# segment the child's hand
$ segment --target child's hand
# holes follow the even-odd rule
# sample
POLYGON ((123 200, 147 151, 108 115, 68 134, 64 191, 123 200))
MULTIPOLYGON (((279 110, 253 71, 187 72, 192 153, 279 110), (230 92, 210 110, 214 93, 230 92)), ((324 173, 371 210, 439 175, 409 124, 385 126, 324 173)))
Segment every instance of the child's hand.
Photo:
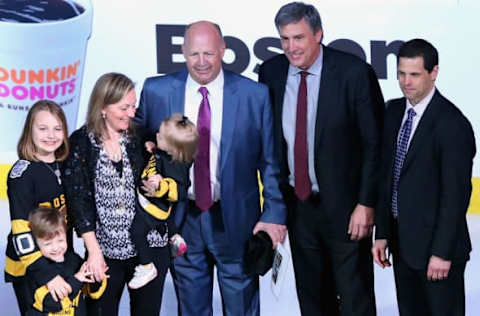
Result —
POLYGON ((93 272, 88 269, 88 267, 87 262, 84 262, 77 273, 75 274, 75 278, 81 282, 87 283, 91 283, 95 282, 93 275, 93 272))
POLYGON ((154 142, 150 141, 146 141, 145 144, 145 148, 147 152, 152 153, 153 153, 153 152, 155 148, 156 147, 154 142))
POLYGON ((158 190, 160 183, 163 178, 162 176, 158 174, 154 174, 154 175, 149 176, 147 181, 149 182, 158 190))
POLYGON ((145 193, 145 195, 151 197, 155 196, 155 192, 159 189, 160 182, 164 179, 161 175, 156 174, 154 175, 149 176, 147 180, 142 180, 142 184, 141 188, 145 193))

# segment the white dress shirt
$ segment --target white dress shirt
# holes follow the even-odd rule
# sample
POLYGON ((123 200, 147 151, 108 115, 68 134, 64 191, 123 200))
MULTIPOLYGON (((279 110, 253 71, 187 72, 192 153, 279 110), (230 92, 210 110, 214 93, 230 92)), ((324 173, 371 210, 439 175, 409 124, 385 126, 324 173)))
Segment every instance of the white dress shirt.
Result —
MULTIPOLYGON (((290 65, 288 71, 283 104, 282 117, 282 127, 285 140, 287 144, 287 159, 290 172, 289 181, 290 185, 294 187, 294 149, 296 130, 296 115, 297 109, 298 93, 302 69, 294 66, 290 65)), ((318 100, 321 78, 321 74, 323 62, 323 49, 321 49, 319 55, 315 61, 308 69, 309 74, 306 78, 307 92, 307 138, 309 178, 312 185, 312 191, 318 192, 318 184, 315 173, 314 162, 315 129, 317 114, 318 100)))
MULTIPOLYGON (((413 118, 411 131, 407 146, 407 151, 409 147, 412 139, 420 121, 428 105, 433 97, 435 90, 434 86, 431 91, 421 101, 415 105, 412 105, 408 99, 406 99, 406 105, 404 114, 401 125, 402 127, 408 117, 408 110, 412 108, 416 114, 413 118)), ((401 129, 400 127, 397 137, 397 142, 398 144, 401 129)))
MULTIPOLYGON (((184 113, 193 123, 197 123, 198 114, 201 102, 203 97, 199 90, 202 86, 206 87, 208 91, 208 98, 210 106, 211 118, 210 143, 210 175, 212 198, 214 202, 220 200, 220 183, 219 178, 220 172, 219 168, 220 146, 222 125, 223 109, 223 97, 224 75, 222 69, 219 74, 213 81, 206 85, 201 85, 195 81, 189 74, 186 82, 185 91, 185 96, 184 113)), ((190 170, 190 179, 192 184, 188 190, 188 198, 194 200, 195 196, 194 166, 190 170)))

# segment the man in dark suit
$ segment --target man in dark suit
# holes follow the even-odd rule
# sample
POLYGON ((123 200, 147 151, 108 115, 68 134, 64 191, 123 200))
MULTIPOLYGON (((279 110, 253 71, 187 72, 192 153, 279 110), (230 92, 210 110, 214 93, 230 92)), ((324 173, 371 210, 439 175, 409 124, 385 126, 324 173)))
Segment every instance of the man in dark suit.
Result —
POLYGON ((384 106, 383 99, 375 73, 369 65, 356 57, 321 45, 323 33, 319 13, 313 6, 295 2, 283 6, 276 15, 275 20, 285 54, 279 55, 267 61, 260 67, 259 81, 268 85, 273 106, 275 143, 277 155, 280 159, 280 185, 288 210, 287 226, 290 238, 297 290, 302 315, 335 315, 339 313, 335 300, 339 295, 340 315, 376 315, 373 287, 373 265, 370 251, 371 245, 370 237, 374 219, 374 207, 376 203, 377 171, 379 165, 381 122, 384 106))
POLYGON ((472 160, 475 154, 475 142, 472 127, 467 119, 456 106, 442 96, 434 86, 438 71, 438 52, 430 43, 421 39, 414 39, 403 44, 398 51, 398 79, 400 87, 405 97, 389 101, 387 105, 383 138, 382 167, 382 180, 376 218, 376 239, 372 252, 376 263, 382 267, 391 266, 386 252, 387 246, 393 254, 394 271, 400 315, 456 316, 465 315, 464 272, 471 248, 466 218, 471 192, 472 160))
POLYGON ((178 205, 176 219, 181 234, 187 242, 188 250, 186 254, 174 260, 180 307, 183 316, 212 315, 213 269, 216 265, 225 315, 259 315, 258 275, 246 275, 243 269, 243 255, 247 240, 258 230, 265 230, 270 236, 274 245, 283 240, 286 233, 286 211, 278 185, 278 165, 274 156, 273 133, 273 121, 267 87, 249 79, 221 69, 225 45, 218 25, 202 21, 187 26, 182 48, 188 71, 182 71, 159 77, 148 78, 144 84, 139 107, 136 113, 136 122, 153 132, 157 131, 161 121, 175 113, 183 113, 197 123, 199 134, 199 144, 198 153, 190 174, 192 185, 189 190, 189 203, 178 205), (263 184, 264 205, 261 213, 257 170, 259 170, 263 184))

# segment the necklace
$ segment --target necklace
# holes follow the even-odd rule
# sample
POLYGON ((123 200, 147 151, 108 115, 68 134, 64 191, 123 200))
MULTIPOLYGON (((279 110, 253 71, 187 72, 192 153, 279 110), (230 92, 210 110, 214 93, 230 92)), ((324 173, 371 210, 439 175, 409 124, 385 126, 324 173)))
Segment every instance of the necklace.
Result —
POLYGON ((60 185, 62 184, 61 179, 61 172, 58 166, 58 162, 55 163, 55 170, 49 165, 47 163, 43 162, 46 167, 56 176, 58 184, 60 185))
POLYGON ((119 162, 122 158, 122 154, 120 144, 112 141, 104 141, 104 146, 108 156, 114 162, 119 162))

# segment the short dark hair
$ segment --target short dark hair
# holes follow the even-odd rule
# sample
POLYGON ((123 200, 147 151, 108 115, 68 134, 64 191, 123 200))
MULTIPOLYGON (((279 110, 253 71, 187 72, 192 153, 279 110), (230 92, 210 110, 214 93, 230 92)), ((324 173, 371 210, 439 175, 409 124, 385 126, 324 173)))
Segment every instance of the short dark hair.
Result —
POLYGON ((438 65, 438 52, 436 48, 432 44, 427 41, 423 39, 413 39, 403 43, 400 47, 397 56, 397 66, 401 57, 406 58, 411 58, 422 57, 424 62, 424 68, 430 73, 434 67, 438 65))
POLYGON ((35 238, 50 239, 64 232, 65 233, 67 228, 66 224, 65 215, 61 210, 55 208, 47 207, 40 207, 30 212, 28 219, 31 231, 35 238))
POLYGON ((306 19, 305 20, 311 29, 314 34, 319 30, 322 29, 322 24, 320 16, 316 8, 312 5, 301 2, 291 2, 281 7, 277 13, 275 17, 275 24, 279 32, 280 28, 288 24, 293 23, 297 23, 302 19, 306 19))

